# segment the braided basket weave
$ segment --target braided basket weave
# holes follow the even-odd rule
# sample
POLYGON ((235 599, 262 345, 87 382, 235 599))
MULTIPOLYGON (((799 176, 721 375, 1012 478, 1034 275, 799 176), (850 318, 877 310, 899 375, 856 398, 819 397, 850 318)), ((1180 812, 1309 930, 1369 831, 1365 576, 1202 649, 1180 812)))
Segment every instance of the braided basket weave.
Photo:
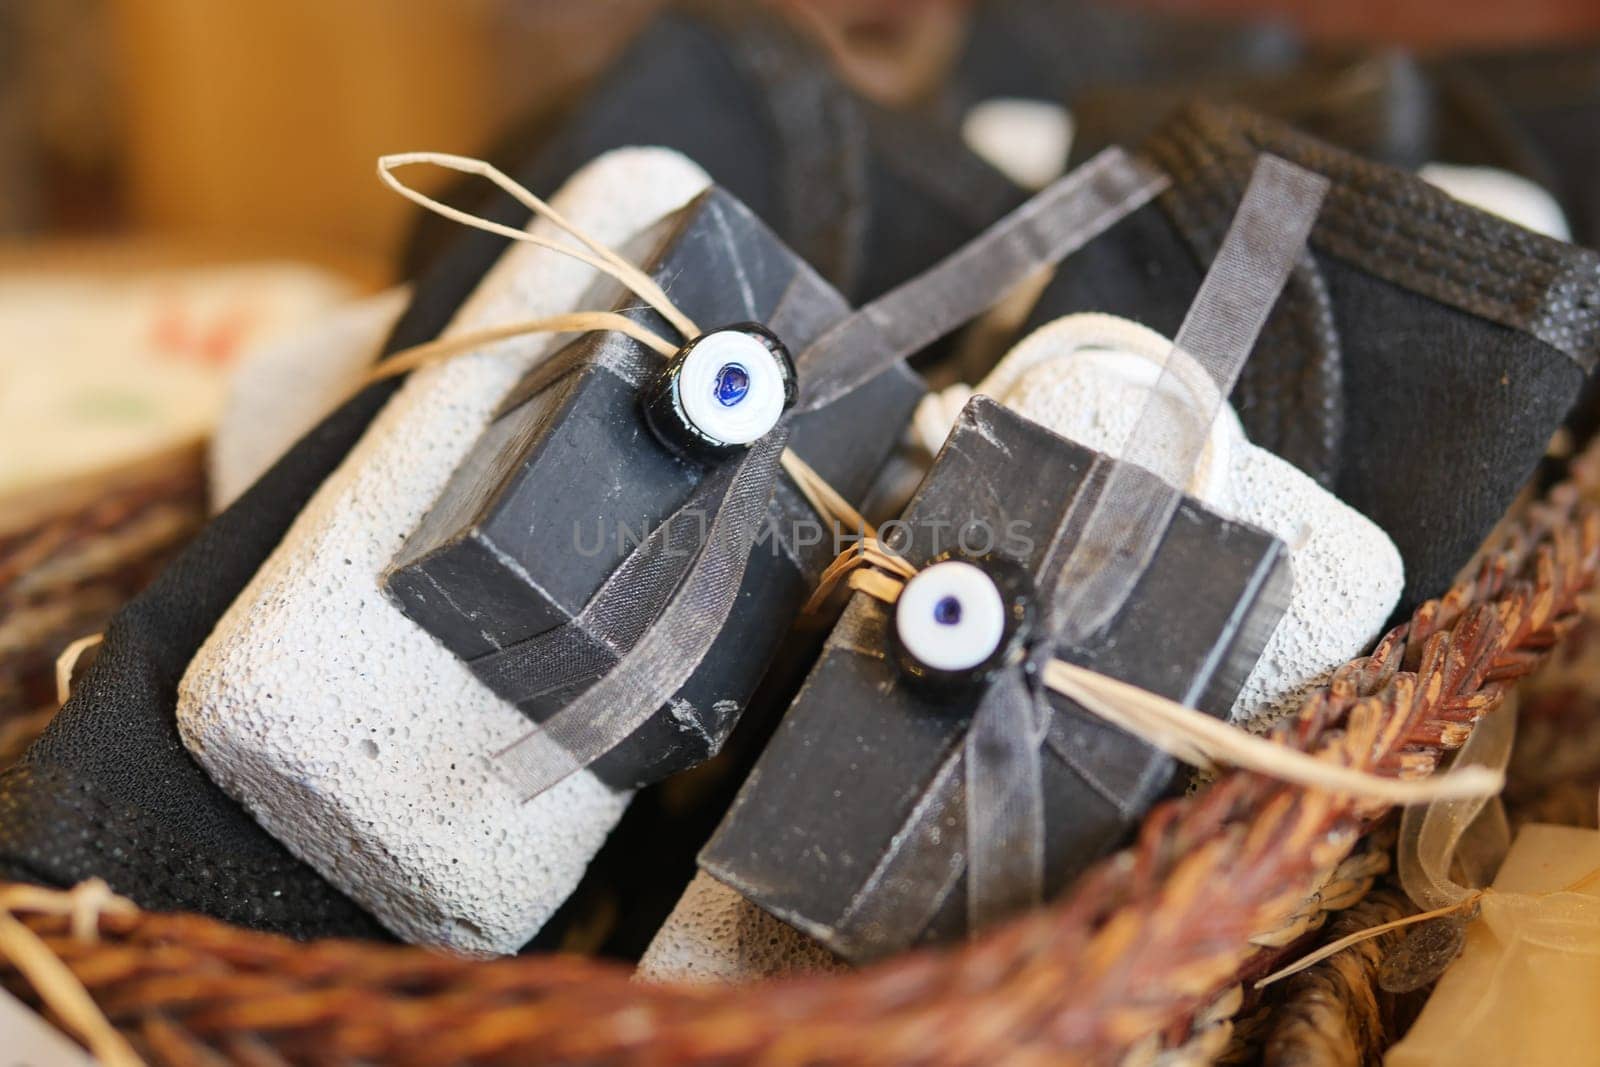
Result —
MULTIPOLYGON (((1239 1059, 1301 1064, 1363 1062, 1382 1048, 1395 1011, 1372 992, 1371 973, 1387 942, 1372 941, 1270 989, 1266 1000, 1244 992, 1251 981, 1316 944, 1329 913, 1362 905, 1331 925, 1354 929, 1393 917, 1409 905, 1390 888, 1367 894, 1388 869, 1393 825, 1382 808, 1236 771, 1151 813, 1135 845, 1097 865, 1063 900, 956 949, 915 953, 843 977, 794 979, 735 988, 639 985, 619 966, 562 955, 474 963, 425 950, 342 942, 302 944, 193 916, 114 912, 100 916, 98 938, 75 939, 64 916, 24 915, 141 1055, 157 1063, 828 1063, 1188 1063, 1239 1059)), ((1507 525, 1473 574, 1383 638, 1371 655, 1350 663, 1272 735, 1276 741, 1334 761, 1393 776, 1427 775, 1580 621, 1580 597, 1600 571, 1600 445, 1573 461, 1569 477, 1507 525)), ((33 1004, 40 1001, 18 972, 0 960, 0 981, 33 1004)))
POLYGON ((78 637, 99 631, 121 604, 141 589, 198 529, 205 518, 205 485, 202 447, 196 443, 126 466, 39 491, 0 498, 0 758, 5 754, 7 723, 46 707, 53 711, 56 696, 55 661, 62 648, 78 637))

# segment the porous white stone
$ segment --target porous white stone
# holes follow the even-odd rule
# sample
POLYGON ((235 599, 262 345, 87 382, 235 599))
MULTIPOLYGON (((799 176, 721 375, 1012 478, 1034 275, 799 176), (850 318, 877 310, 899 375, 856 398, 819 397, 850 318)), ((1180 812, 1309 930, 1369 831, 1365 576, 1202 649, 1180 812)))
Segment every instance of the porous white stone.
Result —
POLYGON ((833 973, 847 970, 849 966, 816 941, 766 912, 735 891, 702 871, 697 874, 639 962, 635 977, 644 982, 722 982, 737 983, 809 973, 833 973))
POLYGON ((357 388, 409 300, 409 287, 397 286, 378 294, 338 306, 301 327, 258 343, 242 354, 230 377, 222 414, 210 442, 208 454, 209 484, 213 510, 220 512, 241 495, 297 441, 357 388))
POLYGON ((1071 113, 1059 104, 1037 99, 998 97, 981 101, 970 108, 962 120, 961 133, 967 147, 1024 189, 1041 190, 1065 171, 1075 128, 1071 113))
POLYGON ((1534 232, 1563 241, 1572 241, 1570 228, 1558 201, 1542 186, 1526 178, 1498 168, 1434 163, 1425 164, 1419 171, 1419 177, 1460 201, 1515 223, 1534 232))
MULTIPOLYGON (((381 592, 378 577, 442 489, 532 357, 562 340, 530 335, 413 374, 299 516, 284 540, 224 616, 179 685, 178 724, 186 746, 219 784, 244 805, 269 832, 406 940, 480 954, 514 952, 536 932, 571 891, 631 797, 583 771, 525 805, 493 771, 487 757, 528 731, 528 720, 481 685, 464 664, 401 613, 381 592)), ((626 149, 601 157, 576 174, 553 200, 560 211, 601 241, 617 246, 709 185, 704 171, 679 155, 656 149, 626 149)), ((455 317, 446 335, 575 309, 596 276, 591 267, 520 242, 502 256, 455 317)), ((556 230, 540 222, 535 231, 556 239, 556 230)))
MULTIPOLYGON (((1403 565, 1397 549, 1382 529, 1275 454, 1249 443, 1234 412, 1224 405, 1187 491, 1222 515, 1255 525, 1279 537, 1289 547, 1294 583, 1290 604, 1233 707, 1235 723, 1264 725, 1295 709, 1310 690, 1327 681, 1334 669, 1368 649, 1396 605, 1403 586, 1403 565)), ((1014 348, 977 389, 1068 438, 1111 455, 1120 456, 1172 346, 1166 338, 1142 326, 1105 314, 1070 315, 1041 327, 1014 348)), ((1178 354, 1161 399, 1174 407, 1168 418, 1183 418, 1178 406, 1215 392, 1204 371, 1182 352, 1178 354)))

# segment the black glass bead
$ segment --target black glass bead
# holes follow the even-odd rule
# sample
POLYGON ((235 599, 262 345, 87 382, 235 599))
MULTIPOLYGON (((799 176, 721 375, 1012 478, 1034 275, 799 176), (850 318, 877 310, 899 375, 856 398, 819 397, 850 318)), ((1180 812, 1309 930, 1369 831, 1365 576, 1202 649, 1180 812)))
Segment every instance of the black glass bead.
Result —
POLYGON ((887 629, 891 657, 903 675, 920 690, 956 700, 970 695, 986 686, 1001 671, 1019 663, 1033 631, 1035 586, 1024 566, 998 554, 974 555, 948 552, 928 564, 905 587, 894 608, 887 629))
POLYGON ((659 440, 675 453, 697 460, 717 460, 736 454, 764 436, 794 404, 797 396, 796 372, 788 350, 772 332, 758 323, 739 323, 708 331, 683 346, 640 394, 645 420, 659 440))

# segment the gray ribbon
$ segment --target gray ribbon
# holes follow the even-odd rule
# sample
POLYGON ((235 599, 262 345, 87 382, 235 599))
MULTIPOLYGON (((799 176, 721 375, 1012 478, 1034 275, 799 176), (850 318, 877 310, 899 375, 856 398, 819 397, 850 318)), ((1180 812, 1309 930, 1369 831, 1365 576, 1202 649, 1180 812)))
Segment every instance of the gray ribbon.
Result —
POLYGON ((736 597, 779 470, 779 458, 787 443, 787 428, 781 426, 751 447, 737 462, 727 494, 711 519, 705 539, 680 587, 633 647, 593 686, 522 739, 496 755, 497 766, 528 800, 589 764, 634 732, 689 679, 721 630, 736 597))
MULTIPOLYGON (((712 514, 702 543, 681 572, 681 583, 652 619, 653 603, 639 611, 626 581, 608 581, 576 619, 507 660, 507 669, 529 671, 529 680, 547 692, 605 671, 596 683, 546 721, 492 758, 499 773, 525 800, 534 797, 599 758, 639 728, 692 676, 724 625, 733 606, 753 546, 778 481, 779 459, 788 437, 787 420, 743 456, 724 465, 730 484, 712 514), (618 599, 631 603, 621 611, 629 620, 651 619, 606 670, 607 649, 616 650, 618 632, 591 634, 588 627, 613 615, 618 599), (561 653, 560 661, 546 666, 535 663, 539 650, 561 653)), ((1113 148, 1045 190, 937 266, 842 320, 796 358, 803 393, 795 413, 817 410, 835 402, 990 307, 1038 269, 1056 263, 1153 198, 1170 183, 1166 175, 1113 148)), ((678 573, 653 570, 660 544, 648 538, 620 566, 659 576, 658 590, 678 573)))
POLYGON ((801 356, 797 364, 802 391, 800 411, 815 410, 833 403, 913 353, 918 352, 991 307, 1043 267, 1060 262, 1165 190, 1171 178, 1143 161, 1112 147, 1057 181, 931 269, 892 290, 839 323, 801 356))
POLYGON ((1330 184, 1326 178, 1270 155, 1260 157, 1237 213, 1173 343, 1173 354, 1186 355, 1206 371, 1216 388, 1208 397, 1196 397, 1189 419, 1173 424, 1156 398, 1171 389, 1183 393, 1176 358, 1170 356, 1121 454, 1124 462, 1113 470, 1059 576, 1051 600, 1055 643, 1077 645, 1104 627, 1120 609, 1154 553, 1190 479, 1217 414, 1226 401, 1306 241, 1330 184))
POLYGON ((1043 890, 1045 817, 1042 784, 1042 743, 1054 713, 1045 695, 1020 668, 1009 671, 989 687, 980 702, 962 745, 966 779, 965 804, 968 857, 968 929, 980 929, 1005 916, 1041 904, 1043 890))
MULTIPOLYGON (((905 948, 921 936, 966 871, 969 932, 1040 902, 1044 888, 1045 840, 1042 758, 1045 746, 1085 779, 1095 783, 1094 768, 1080 766, 1079 754, 1051 734, 1062 730, 1037 668, 1057 650, 1092 636, 1115 618, 1163 539, 1210 429, 1305 243, 1328 184, 1324 178, 1265 155, 1172 348, 1204 366, 1217 388, 1213 395, 1198 399, 1192 422, 1173 427, 1157 401, 1176 374, 1171 357, 1132 431, 1120 463, 1098 460, 1054 530, 1041 573, 1059 569, 1046 619, 1046 638, 1032 651, 1030 663, 1008 671, 985 690, 963 740, 940 768, 912 814, 842 918, 836 932, 866 958, 905 948)), ((883 636, 852 610, 841 624, 838 644, 865 654, 883 636)))
POLYGON ((700 481, 691 496, 626 556, 576 617, 570 623, 473 660, 473 671, 494 691, 522 703, 602 677, 641 639, 652 620, 659 616, 707 539, 706 516, 717 513, 733 484, 734 465, 723 465, 700 481))

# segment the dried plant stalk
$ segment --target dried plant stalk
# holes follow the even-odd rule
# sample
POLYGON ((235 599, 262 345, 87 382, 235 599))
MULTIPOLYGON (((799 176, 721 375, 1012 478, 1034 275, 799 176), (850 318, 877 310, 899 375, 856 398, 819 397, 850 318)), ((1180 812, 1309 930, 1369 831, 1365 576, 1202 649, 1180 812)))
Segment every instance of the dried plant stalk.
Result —
MULTIPOLYGON (((475 964, 422 950, 336 942, 302 945, 192 916, 106 916, 98 943, 76 942, 58 917, 29 919, 141 1053, 158 1062, 449 1063, 719 1063, 926 1064, 1185 1062, 1217 1055, 1241 1000, 1233 991, 1295 950, 1299 930, 1328 907, 1350 903, 1373 877, 1351 853, 1383 808, 1234 771, 1197 794, 1153 810, 1134 846, 1098 865, 1065 899, 959 948, 916 953, 842 977, 787 980, 736 988, 637 985, 617 966, 556 955, 475 964)), ((1600 568, 1600 512, 1583 498, 1600 477, 1559 486, 1512 528, 1475 574, 1385 637, 1371 655, 1351 663, 1272 735, 1281 743, 1374 773, 1426 775, 1578 621, 1578 599, 1600 568)), ((16 974, 0 969, 0 977, 20 993, 16 974)))

